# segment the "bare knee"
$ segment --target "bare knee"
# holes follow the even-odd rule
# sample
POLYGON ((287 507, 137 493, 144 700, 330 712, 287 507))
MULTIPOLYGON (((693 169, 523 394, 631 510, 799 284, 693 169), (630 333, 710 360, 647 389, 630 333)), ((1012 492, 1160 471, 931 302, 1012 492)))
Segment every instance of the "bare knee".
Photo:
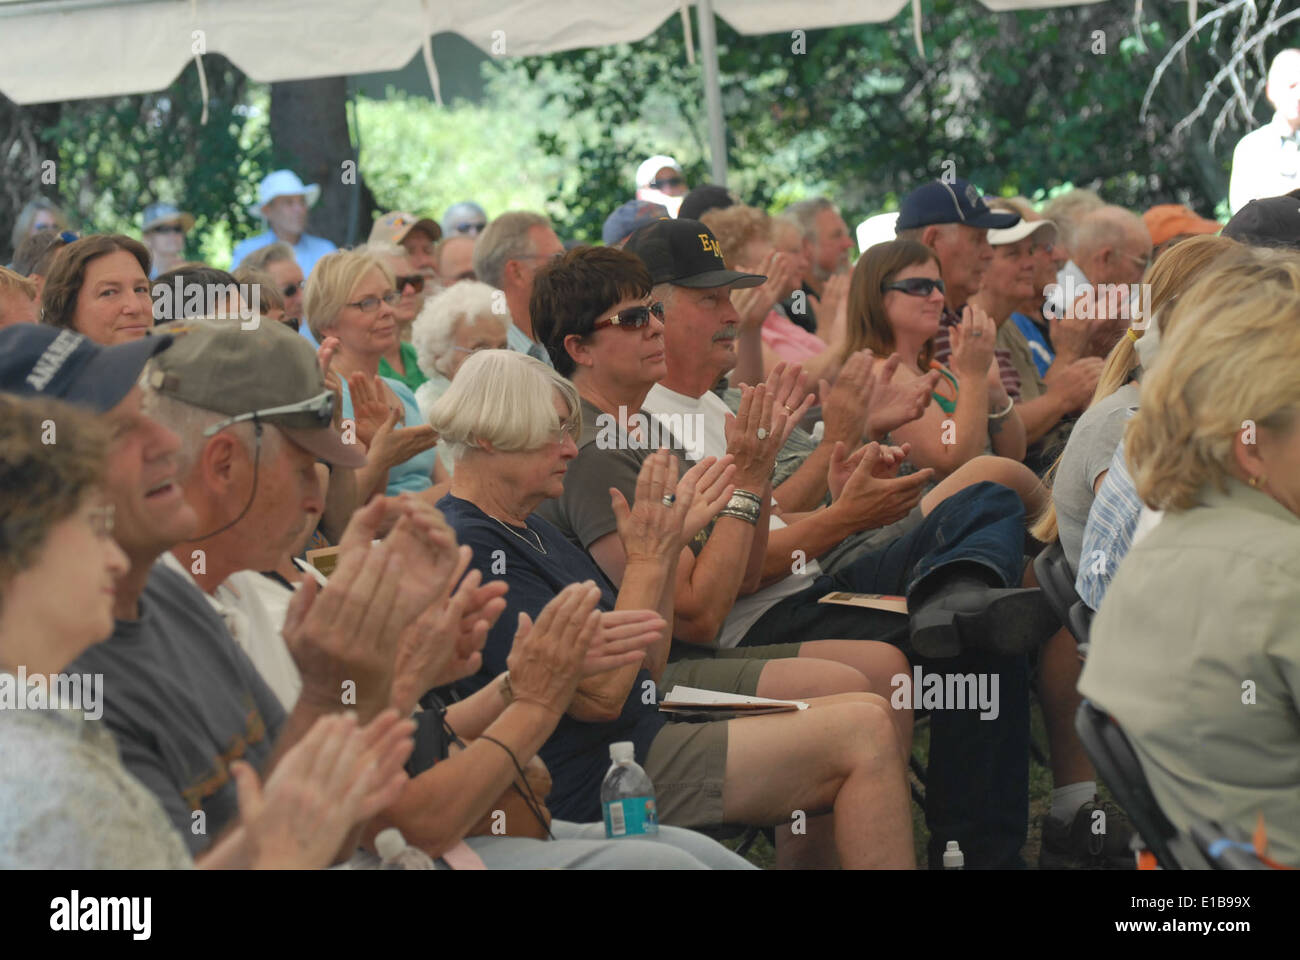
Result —
POLYGON ((896 730, 892 717, 892 709, 888 701, 873 693, 844 695, 835 705, 837 742, 842 759, 851 770, 863 769, 874 772, 897 766, 900 761, 896 730))

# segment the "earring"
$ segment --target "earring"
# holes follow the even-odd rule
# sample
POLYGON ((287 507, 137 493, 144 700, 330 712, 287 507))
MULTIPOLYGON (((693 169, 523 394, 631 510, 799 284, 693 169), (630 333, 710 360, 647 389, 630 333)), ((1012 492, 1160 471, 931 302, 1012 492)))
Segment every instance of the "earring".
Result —
POLYGON ((1265 478, 1262 476, 1251 476, 1248 481, 1250 486, 1255 489, 1257 489, 1265 482, 1265 478))

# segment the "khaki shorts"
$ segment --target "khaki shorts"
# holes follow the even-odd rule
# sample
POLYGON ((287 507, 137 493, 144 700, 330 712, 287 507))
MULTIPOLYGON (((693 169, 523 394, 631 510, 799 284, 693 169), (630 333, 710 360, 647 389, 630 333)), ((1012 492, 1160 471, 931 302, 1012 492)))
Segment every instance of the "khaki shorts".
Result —
POLYGON ((723 824, 723 796, 727 751, 727 720, 704 722, 667 722, 651 743, 644 767, 654 786, 659 819, 662 823, 689 828, 723 824))
POLYGON ((757 686, 761 672, 769 660, 799 657, 800 643, 789 643, 728 649, 715 649, 675 643, 670 652, 671 663, 667 664, 661 678, 662 691, 666 693, 676 684, 710 690, 752 696, 757 694, 757 686))

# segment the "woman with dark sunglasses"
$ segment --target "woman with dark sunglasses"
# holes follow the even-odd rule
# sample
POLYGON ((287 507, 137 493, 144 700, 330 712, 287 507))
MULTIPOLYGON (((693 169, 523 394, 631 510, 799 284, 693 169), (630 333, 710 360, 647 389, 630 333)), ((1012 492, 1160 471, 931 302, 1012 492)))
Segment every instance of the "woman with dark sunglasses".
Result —
POLYGON ((1018 491, 1031 515, 1045 502, 1045 491, 1031 471, 1018 461, 1025 455, 1024 428, 998 374, 994 353, 996 326, 980 308, 964 309, 961 323, 953 327, 951 367, 934 362, 934 338, 940 326, 945 290, 936 253, 928 247, 912 240, 896 240, 870 247, 857 262, 851 280, 843 357, 863 349, 873 350, 877 371, 895 351, 900 357, 894 381, 907 382, 934 368, 942 374, 923 416, 892 431, 890 443, 912 445, 908 460, 917 468, 933 467, 940 486, 964 487, 976 482, 994 481, 1018 491))
POLYGON ((411 343, 413 324, 425 301, 425 276, 415 269, 410 256, 404 247, 394 244, 369 244, 363 249, 385 263, 394 276, 394 288, 400 295, 400 300, 393 305, 393 318, 397 325, 397 339, 379 360, 379 375, 401 381, 414 392, 428 379, 419 366, 415 348, 411 343))

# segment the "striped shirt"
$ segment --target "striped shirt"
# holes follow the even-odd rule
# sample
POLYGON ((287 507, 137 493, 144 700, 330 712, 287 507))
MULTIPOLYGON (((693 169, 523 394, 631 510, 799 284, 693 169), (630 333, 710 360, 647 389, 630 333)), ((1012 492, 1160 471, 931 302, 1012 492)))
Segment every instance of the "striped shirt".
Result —
POLYGON ((1099 609, 1103 597, 1120 562, 1130 549, 1143 505, 1125 460, 1123 443, 1117 448, 1092 504, 1084 532, 1075 587, 1080 597, 1093 611, 1099 609))

